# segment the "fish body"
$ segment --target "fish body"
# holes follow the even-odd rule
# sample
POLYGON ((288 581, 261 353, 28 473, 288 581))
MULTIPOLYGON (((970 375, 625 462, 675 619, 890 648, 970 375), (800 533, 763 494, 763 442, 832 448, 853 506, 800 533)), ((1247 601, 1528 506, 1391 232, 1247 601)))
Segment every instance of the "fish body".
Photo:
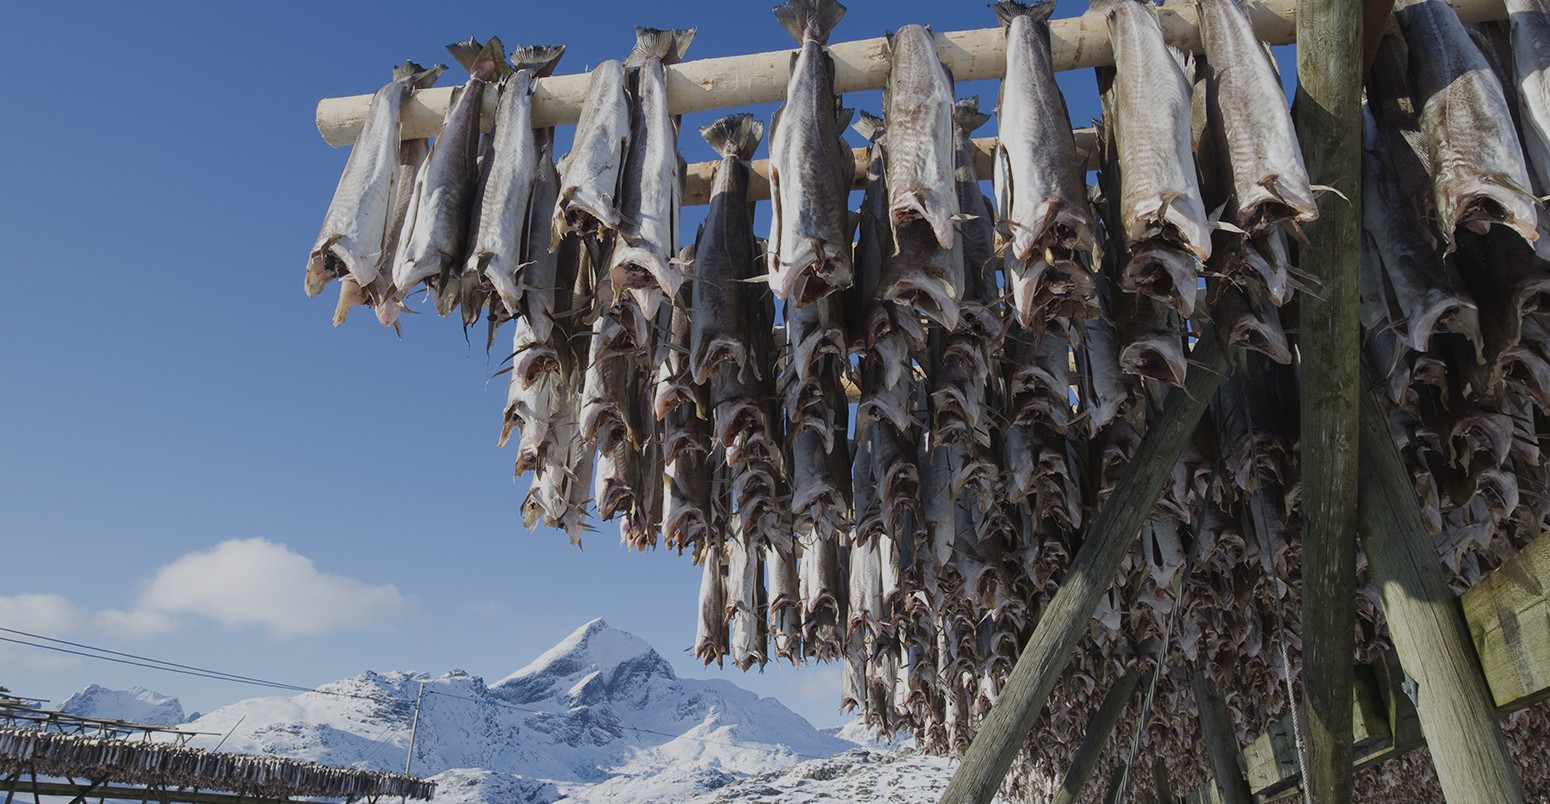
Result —
POLYGON ((954 174, 954 83, 937 56, 934 36, 929 27, 913 24, 904 26, 889 36, 890 71, 883 103, 888 129, 884 139, 884 158, 888 184, 890 216, 896 233, 900 227, 914 220, 926 220, 941 249, 953 249, 955 239, 954 218, 958 213, 954 174))
POLYGON ((801 45, 793 61, 785 102, 771 123, 770 177, 772 209, 768 280, 778 297, 804 305, 851 285, 853 274, 847 199, 855 168, 853 159, 841 138, 842 127, 834 91, 834 64, 824 47, 833 28, 845 12, 844 6, 833 0, 790 0, 775 9, 776 17, 801 45))
POLYGON ((511 315, 527 317, 538 338, 549 341, 555 334, 560 277, 558 249, 553 249, 553 233, 548 216, 558 200, 559 178, 553 155, 552 131, 547 134, 538 154, 535 180, 524 215, 525 220, 520 275, 510 275, 511 283, 506 285, 506 275, 490 276, 493 285, 511 315))
POLYGON ((751 171, 747 163, 762 136, 764 127, 748 113, 726 116, 701 129, 701 134, 722 158, 714 178, 705 224, 697 238, 694 252, 693 317, 690 330, 689 359, 693 380, 701 385, 710 382, 718 368, 726 363, 755 376, 773 369, 750 361, 750 321, 741 299, 748 294, 757 252, 753 223, 753 204, 747 196, 751 171))
POLYGON ((1253 233, 1287 219, 1303 223, 1318 218, 1318 211, 1280 81, 1269 54, 1253 30, 1252 22, 1240 0, 1200 0, 1201 32, 1210 66, 1208 87, 1231 170, 1238 226, 1253 233))
MULTIPOLYGON (((539 59, 538 63, 525 62, 502 83, 481 195, 475 239, 463 275, 488 283, 499 297, 508 317, 520 314, 521 288, 517 275, 523 264, 523 249, 533 191, 538 180, 541 145, 532 127, 531 108, 532 83, 539 70, 548 70, 564 51, 562 46, 538 48, 519 48, 513 59, 539 59)), ((472 300, 465 296, 463 302, 466 312, 472 300)))
POLYGON ((647 317, 652 316, 661 298, 675 299, 684 278, 683 268, 672 261, 677 249, 681 195, 680 159, 677 148, 677 128, 667 106, 665 65, 680 58, 696 31, 636 28, 638 41, 625 66, 637 68, 629 149, 622 176, 619 234, 608 264, 616 297, 627 290, 647 317))
POLYGON ((995 184, 1001 222, 1012 257, 1024 263, 1046 258, 1046 253, 1091 253, 1096 239, 1067 108, 1054 76, 1047 21, 1056 3, 1048 0, 1036 3, 1000 2, 993 5, 1006 35, 1006 76, 1001 86, 998 107, 1000 133, 994 153, 995 184))
POLYGON ((1135 0, 1112 0, 1104 5, 1116 62, 1114 109, 1118 118, 1114 126, 1122 185, 1120 203, 1121 228, 1132 247, 1150 238, 1162 236, 1203 260, 1210 256, 1210 229, 1197 181, 1191 147, 1191 87, 1169 50, 1153 8, 1135 0))
POLYGON ((1531 181, 1517 136, 1512 127, 1512 114, 1498 79, 1450 6, 1440 0, 1410 0, 1396 4, 1395 15, 1410 52, 1410 81, 1418 107, 1427 160, 1432 179, 1437 225, 1451 252, 1457 227, 1465 226, 1482 235, 1494 222, 1516 230, 1529 244, 1537 241, 1538 206, 1530 193, 1531 181))
POLYGON ((446 68, 439 65, 426 70, 410 62, 395 70, 395 80, 375 92, 364 123, 327 211, 321 232, 309 255, 305 286, 307 296, 316 296, 329 281, 348 272, 360 288, 371 285, 393 254, 386 242, 394 208, 396 182, 400 179, 400 109, 414 88, 430 86, 446 68))
POLYGON ((560 168, 561 179, 559 200, 553 212, 553 226, 557 242, 560 235, 571 232, 595 233, 600 229, 615 230, 620 222, 619 201, 623 167, 631 136, 631 120, 624 65, 616 60, 606 60, 592 70, 571 152, 564 159, 560 168))
POLYGON ((496 78, 499 66, 504 64, 504 52, 497 38, 481 46, 475 40, 448 47, 460 61, 467 62, 471 76, 456 95, 444 119, 443 127, 417 179, 415 204, 403 254, 393 268, 393 284, 403 292, 428 279, 437 291, 437 312, 447 316, 458 299, 459 279, 463 268, 478 179, 479 112, 485 87, 496 78), (477 48, 477 56, 466 55, 477 48))
POLYGON ((1509 15, 1512 59, 1516 82, 1523 144, 1542 188, 1550 188, 1550 5, 1543 0, 1508 0, 1506 7, 1509 15))

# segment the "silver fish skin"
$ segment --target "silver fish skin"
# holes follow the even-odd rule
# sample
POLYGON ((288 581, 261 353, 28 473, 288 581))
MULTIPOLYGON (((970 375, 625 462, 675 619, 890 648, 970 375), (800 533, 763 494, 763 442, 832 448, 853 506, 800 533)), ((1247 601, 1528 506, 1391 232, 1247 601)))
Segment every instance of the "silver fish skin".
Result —
POLYGON ((1000 325, 985 307, 994 302, 1000 293, 994 280, 999 268, 995 255, 995 242, 993 214, 988 200, 982 193, 978 176, 974 166, 975 148, 971 139, 973 132, 990 119, 990 114, 980 112, 978 96, 956 100, 953 113, 954 125, 955 190, 960 212, 966 218, 960 221, 959 232, 963 239, 962 247, 964 266, 962 285, 962 296, 965 303, 972 303, 974 310, 964 310, 967 314, 981 318, 978 326, 993 336, 999 333, 1000 325))
POLYGON ((505 278, 490 277, 492 284, 511 315, 528 317, 537 337, 547 342, 555 336, 560 274, 559 268, 560 252, 551 248, 553 234, 548 215, 558 200, 559 178, 553 155, 552 129, 545 136, 546 140, 539 150, 535 180, 525 215, 521 276, 513 274, 511 285, 505 285, 505 278))
POLYGON ((1550 188, 1550 4, 1543 0, 1507 0, 1506 5, 1509 17, 1513 64, 1518 90, 1518 98, 1523 145, 1542 188, 1550 188))
POLYGON ((547 69, 563 55, 564 46, 520 47, 513 55, 514 59, 540 60, 536 65, 526 60, 502 83, 488 158, 490 162, 482 189, 475 240, 463 276, 486 280, 504 304, 508 316, 519 315, 521 294, 517 276, 523 262, 522 250, 532 193, 538 179, 540 144, 532 127, 531 108, 532 81, 539 72, 547 69))
POLYGON ((853 158, 841 139, 842 128, 834 91, 834 65, 824 46, 833 28, 846 11, 836 0, 790 0, 775 8, 776 17, 801 46, 793 61, 785 102, 770 123, 770 175, 772 214, 768 252, 768 281, 778 297, 804 305, 851 285, 853 274, 847 199, 855 168, 853 158))
POLYGON ((362 287, 371 285, 393 253, 383 247, 391 220, 400 160, 399 111, 414 87, 429 87, 446 68, 440 64, 424 71, 411 62, 395 70, 394 80, 377 91, 372 98, 365 123, 351 151, 325 217, 322 229, 309 255, 305 286, 308 297, 316 296, 330 280, 347 273, 362 287))
POLYGON ((564 234, 571 232, 595 233, 598 229, 615 230, 621 219, 618 207, 624 161, 630 145, 631 131, 630 109, 623 63, 609 59, 598 65, 591 74, 572 148, 560 165, 561 180, 559 201, 553 213, 555 243, 564 234))
POLYGON ((689 361, 694 383, 709 383, 720 366, 731 363, 740 372, 758 373, 771 370, 749 360, 749 317, 741 303, 753 274, 757 251, 753 226, 753 203, 747 198, 751 170, 747 164, 764 133, 764 126, 746 112, 723 117, 701 129, 701 134, 722 159, 715 174, 705 224, 696 238, 692 303, 695 313, 691 321, 689 361))
POLYGON ((1280 80, 1270 56, 1254 32, 1250 18, 1240 0, 1199 0, 1201 32, 1210 67, 1209 99, 1216 107, 1231 169, 1238 226, 1252 233, 1289 219, 1304 223, 1318 218, 1318 211, 1280 80))
POLYGON ((1056 4, 1051 0, 1035 3, 999 2, 992 5, 1004 29, 1007 43, 1006 77, 1001 84, 997 110, 1000 134, 994 154, 994 184, 998 201, 998 217, 1009 238, 1008 245, 1014 258, 1027 263, 1052 247, 1068 252, 1092 252, 1096 238, 1065 99, 1054 78, 1047 22, 1056 4))
POLYGON ((627 290, 645 315, 650 318, 663 297, 676 299, 684 277, 683 267, 672 261, 678 250, 679 218, 682 186, 677 145, 677 127, 667 108, 665 65, 680 59, 693 37, 696 29, 664 30, 637 27, 637 43, 625 66, 638 68, 630 144, 622 178, 619 235, 608 264, 616 297, 627 290))
POLYGON ((519 319, 515 327, 513 349, 513 364, 508 386, 508 398, 504 424, 498 446, 504 446, 513 425, 519 425, 521 434, 516 463, 516 474, 520 475, 541 465, 550 449, 555 448, 552 427, 558 401, 557 397, 562 393, 559 358, 548 343, 537 339, 527 319, 519 319))
POLYGON ((1440 0, 1405 0, 1396 4, 1395 15, 1410 51, 1410 80, 1414 97, 1420 106, 1420 125, 1426 144, 1426 156, 1432 177, 1438 228, 1452 251, 1459 225, 1483 235, 1493 222, 1510 227, 1532 244, 1538 240, 1538 206, 1529 191, 1531 182, 1503 90, 1493 71, 1450 6, 1440 0))
POLYGON ((724 549, 719 540, 707 547, 704 553, 702 577, 698 600, 698 613, 694 655, 708 665, 713 661, 720 667, 728 650, 728 630, 726 616, 726 588, 722 577, 725 564, 724 549))
POLYGON ((498 39, 492 39, 483 47, 472 41, 449 47, 457 57, 466 58, 459 49, 483 48, 470 62, 471 78, 462 86, 445 116, 442 129, 417 181, 414 217, 403 256, 393 267, 393 285, 404 291, 429 278, 438 286, 438 313, 448 315, 451 309, 444 300, 463 266, 478 177, 477 162, 480 106, 485 88, 505 59, 498 39))
POLYGON ((929 27, 913 24, 904 26, 888 37, 890 71, 884 98, 884 115, 887 127, 883 142, 890 212, 895 233, 910 220, 926 220, 942 250, 953 249, 955 241, 954 218, 958 212, 954 173, 953 81, 937 56, 934 36, 929 27))
POLYGON ((802 609, 801 586, 793 533, 780 533, 771 537, 765 553, 768 581, 768 622, 776 657, 788 659, 794 666, 799 664, 802 656, 802 609))
POLYGON ((1119 116, 1114 127, 1121 174, 1121 227, 1130 245, 1161 235, 1176 239, 1203 262, 1211 253, 1210 227, 1197 181, 1191 146, 1191 87, 1169 50, 1153 8, 1135 0, 1101 0, 1093 6, 1107 10, 1107 20, 1116 61, 1115 104, 1119 116))
POLYGON ((762 666, 767 660, 767 645, 763 621, 764 607, 760 603, 762 588, 762 567, 758 548, 752 542, 752 534, 735 530, 729 544, 730 550, 726 600, 727 620, 731 629, 730 651, 734 664, 745 671, 756 663, 762 666))

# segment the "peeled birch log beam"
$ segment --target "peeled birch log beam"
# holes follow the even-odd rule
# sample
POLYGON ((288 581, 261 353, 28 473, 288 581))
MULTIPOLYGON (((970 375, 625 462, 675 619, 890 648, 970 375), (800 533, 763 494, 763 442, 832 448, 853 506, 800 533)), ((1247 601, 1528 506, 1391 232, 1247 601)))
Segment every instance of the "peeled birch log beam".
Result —
POLYGON ((1298 263, 1313 276, 1320 291, 1302 295, 1299 308, 1302 504, 1302 684, 1306 710, 1306 786, 1312 801, 1340 804, 1353 800, 1352 689, 1354 668, 1356 608, 1356 527, 1360 373, 1359 291, 1362 247, 1361 231, 1363 4, 1344 0, 1300 0, 1297 19, 1297 64, 1299 83, 1292 113, 1310 181, 1336 188, 1318 198, 1319 218, 1304 225, 1305 242, 1298 263))
POLYGON ((1450 802, 1521 802, 1525 800, 1520 778, 1507 747, 1494 704, 1457 600, 1446 584, 1433 540, 1427 533, 1414 488, 1374 392, 1364 391, 1361 395, 1359 533, 1401 665, 1414 682, 1416 708, 1444 797, 1450 802))
MULTIPOLYGON (((681 203, 685 205, 699 205, 708 203, 715 169, 721 164, 718 160, 687 165, 684 172, 685 187, 681 203)), ((1078 157, 1083 160, 1087 170, 1097 169, 1098 165, 1096 150, 1096 136, 1094 128, 1083 128, 1073 131, 1078 157)), ((769 160, 758 160, 751 163, 752 172, 749 184, 749 199, 766 201, 769 197, 769 160)), ((992 154, 997 140, 992 137, 973 139, 976 172, 982 176, 991 175, 994 167, 992 154)), ((852 151, 856 166, 855 178, 852 189, 861 189, 865 186, 869 164, 868 149, 863 148, 852 151)))
POLYGON ((1086 635, 1095 611, 1158 498, 1227 370, 1227 357, 1219 345, 1213 327, 1203 327, 1192 351, 1185 387, 1171 390, 1160 415, 1150 425, 1109 498, 1087 531, 1062 583, 1044 611, 995 704, 991 708, 941 799, 946 804, 985 804, 992 799, 1033 727, 1082 637, 1086 635))
MULTIPOLYGON (((784 100, 793 49, 690 61, 666 67, 668 110, 675 115, 784 100)), ((957 81, 1003 78, 1005 69, 1005 34, 999 27, 938 34, 938 55, 957 81)), ((1103 13, 1051 20, 1051 55, 1056 71, 1112 64, 1112 52, 1103 13)), ((836 64, 835 87, 838 94, 883 88, 890 68, 883 37, 830 44, 829 49, 836 64)), ((578 73, 535 79, 532 106, 533 126, 542 128, 576 123, 590 74, 578 73)), ((330 145, 352 144, 363 124, 372 95, 363 95, 320 100, 316 118, 318 130, 330 145)), ((414 92, 401 111, 402 139, 434 137, 450 104, 453 87, 439 87, 414 92)), ((1249 6, 1257 35, 1272 44, 1292 43, 1295 0, 1266 0, 1249 6)), ((1196 53, 1202 49, 1194 4, 1174 1, 1158 9, 1168 43, 1196 53)), ((487 131, 493 120, 497 99, 494 92, 485 95, 481 122, 487 131)), ((1490 19, 1502 19, 1505 13, 1498 2, 1490 19)))

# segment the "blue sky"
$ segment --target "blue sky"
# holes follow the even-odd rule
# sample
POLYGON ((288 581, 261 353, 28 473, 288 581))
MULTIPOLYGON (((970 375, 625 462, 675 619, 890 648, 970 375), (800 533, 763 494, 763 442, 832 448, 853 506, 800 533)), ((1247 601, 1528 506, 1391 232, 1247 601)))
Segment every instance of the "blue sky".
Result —
MULTIPOLYGON (((793 44, 762 3, 692 2, 656 5, 596 0, 587 3, 25 4, 8 9, 0 49, 14 68, 0 139, 0 238, 13 301, 0 319, 0 551, 9 581, 0 590, 0 624, 169 660, 310 686, 369 669, 466 670, 494 682, 597 615, 652 642, 684 675, 716 675, 782 700, 821 727, 841 723, 837 668, 705 671, 691 656, 699 571, 677 555, 625 553, 610 522, 577 552, 558 532, 523 532, 517 507, 526 485, 510 480, 514 449, 496 450, 504 396, 499 360, 454 322, 427 315, 408 318, 401 341, 361 312, 340 329, 330 327, 335 290, 310 300, 301 293, 305 259, 348 153, 324 144, 312 124, 319 98, 372 92, 403 59, 450 63, 444 43, 496 34, 508 45, 566 42, 563 73, 627 54, 635 25, 699 28, 691 58, 789 48, 793 44), (270 610, 255 616, 252 599, 271 600, 270 610)), ((90 682, 158 689, 201 711, 264 691, 0 645, 0 685, 57 702, 90 682)), ((837 30, 836 40, 870 37, 911 21, 953 30, 993 26, 994 15, 979 3, 858 2, 837 30)), ((1085 125, 1096 112, 1090 70, 1063 76, 1073 117, 1085 125)), ((686 118, 681 149, 691 162, 712 156, 694 131, 715 114, 686 118)), ((959 87, 993 106, 996 84, 959 87)), ((878 111, 878 93, 861 93, 851 104, 878 111)), ((1077 15, 1085 4, 1062 1, 1057 16, 1077 15)), ((464 80, 455 65, 441 84, 464 80)))

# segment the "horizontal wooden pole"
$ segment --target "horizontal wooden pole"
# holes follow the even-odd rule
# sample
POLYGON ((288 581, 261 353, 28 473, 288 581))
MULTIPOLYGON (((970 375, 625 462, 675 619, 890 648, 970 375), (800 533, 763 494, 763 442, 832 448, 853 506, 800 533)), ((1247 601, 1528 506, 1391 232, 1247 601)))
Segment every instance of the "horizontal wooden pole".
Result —
MULTIPOLYGON (((288 804, 300 804, 324 799, 300 798, 269 798, 227 793, 151 789, 146 787, 118 786, 91 787, 87 797, 93 800, 99 799, 140 802, 148 801, 166 804, 288 804)), ((11 790, 18 794, 18 802, 24 796, 29 798, 34 791, 39 795, 75 798, 89 787, 84 784, 80 785, 52 782, 0 779, 0 791, 11 790)))
MULTIPOLYGON (((685 184, 682 204, 688 206, 708 203, 713 177, 719 161, 708 161, 688 165, 684 174, 685 184)), ((1079 158, 1083 159, 1087 169, 1097 169, 1095 128, 1084 128, 1073 131, 1079 158)), ((758 160, 751 163, 753 173, 749 186, 749 197, 754 200, 767 200, 769 196, 769 160, 758 160)), ((990 178, 992 174, 992 161, 996 138, 980 138, 973 140, 976 173, 982 178, 990 178)), ((866 148, 852 149, 856 167, 854 189, 864 188, 867 179, 868 155, 866 148)))
MULTIPOLYGON (((675 115, 784 100, 793 50, 778 51, 689 61, 666 68, 668 105, 675 115)), ((938 38, 938 55, 958 81, 996 79, 1005 76, 1004 32, 998 27, 943 33, 938 38)), ((1051 51, 1055 70, 1069 70, 1112 64, 1112 51, 1102 13, 1051 20, 1051 51)), ((883 88, 889 70, 884 37, 831 44, 830 51, 836 64, 835 87, 839 94, 883 88)), ((579 117, 590 74, 578 73, 539 78, 534 82, 533 121, 538 128, 574 124, 579 117)), ((371 94, 320 100, 315 121, 325 141, 335 146, 353 143, 363 124, 371 94)), ((450 105, 453 87, 447 86, 416 91, 402 109, 402 136, 407 139, 435 136, 450 105)), ((1257 34, 1273 45, 1293 42, 1295 0, 1266 0, 1249 6, 1257 34)), ((1157 9, 1168 42, 1197 53, 1202 46, 1195 8, 1191 2, 1172 2, 1157 9)), ((482 118, 487 130, 494 119, 496 93, 485 93, 482 118)), ((1504 14, 1497 0, 1497 20, 1504 14)))
POLYGON ((1517 555, 1463 594, 1461 603, 1493 700, 1501 713, 1523 708, 1550 697, 1550 533, 1537 538, 1517 555))

